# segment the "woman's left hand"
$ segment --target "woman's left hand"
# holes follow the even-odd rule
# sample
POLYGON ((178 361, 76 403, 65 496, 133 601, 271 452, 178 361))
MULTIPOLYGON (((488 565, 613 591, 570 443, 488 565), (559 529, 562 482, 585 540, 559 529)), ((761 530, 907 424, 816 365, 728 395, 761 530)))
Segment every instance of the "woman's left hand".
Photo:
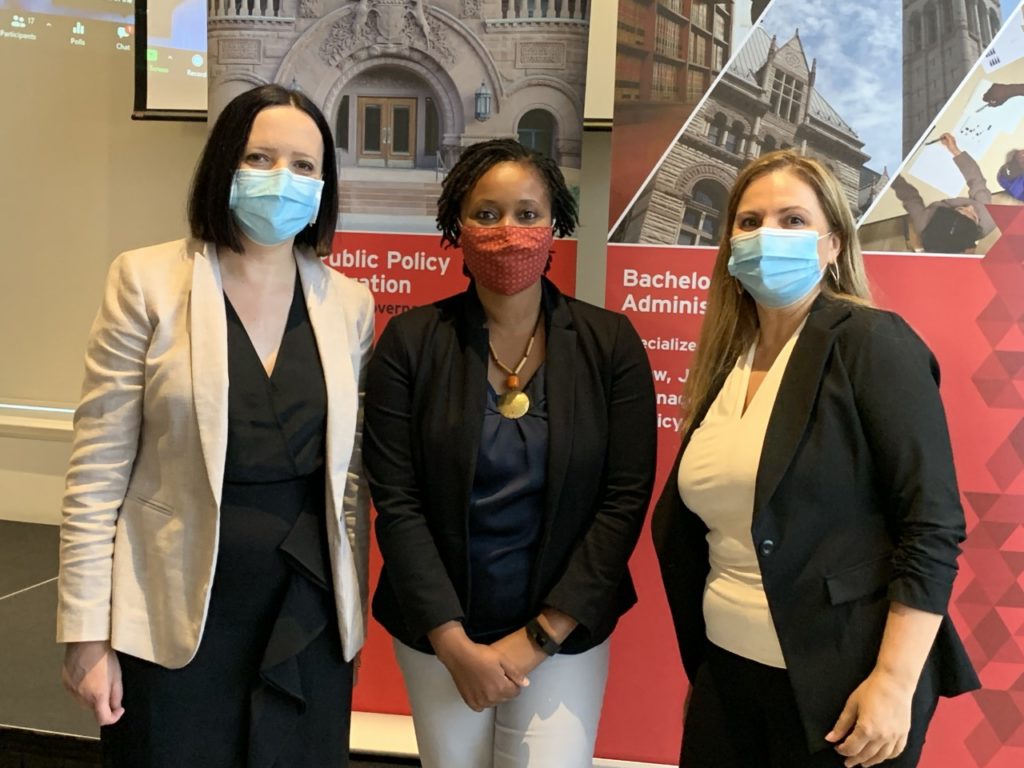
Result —
POLYGON ((845 767, 862 766, 869 768, 901 754, 906 746, 911 723, 911 705, 915 684, 899 679, 890 673, 876 667, 864 682, 854 690, 830 733, 825 736, 826 740, 837 745, 836 751, 847 758, 844 762, 845 767))
POLYGON ((519 629, 507 635, 492 643, 491 647, 497 651, 525 676, 529 676, 532 671, 544 661, 547 657, 528 637, 525 629, 519 629))

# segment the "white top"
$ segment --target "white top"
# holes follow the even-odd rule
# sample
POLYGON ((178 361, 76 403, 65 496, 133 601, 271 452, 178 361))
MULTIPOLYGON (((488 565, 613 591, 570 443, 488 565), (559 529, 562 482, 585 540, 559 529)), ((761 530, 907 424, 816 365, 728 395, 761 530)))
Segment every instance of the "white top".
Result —
POLYGON ((710 568, 703 599, 703 609, 709 641, 737 655, 777 668, 786 666, 767 601, 751 532, 756 479, 764 438, 779 386, 802 325, 782 348, 757 390, 746 411, 743 410, 757 341, 739 358, 699 427, 695 430, 679 465, 678 486, 682 501, 707 524, 710 568))

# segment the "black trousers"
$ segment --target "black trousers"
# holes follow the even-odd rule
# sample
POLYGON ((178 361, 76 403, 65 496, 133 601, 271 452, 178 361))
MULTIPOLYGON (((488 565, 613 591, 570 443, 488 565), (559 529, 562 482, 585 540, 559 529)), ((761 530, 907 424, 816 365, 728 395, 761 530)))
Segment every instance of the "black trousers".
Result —
MULTIPOLYGON (((685 719, 680 768, 842 768, 844 759, 830 745, 814 753, 809 751, 787 670, 770 667, 733 654, 710 643, 706 660, 699 669, 692 689, 685 719)), ((919 689, 914 702, 927 701, 924 713, 915 712, 906 750, 898 757, 880 764, 886 768, 911 768, 917 766, 924 743, 925 731, 934 711, 936 697, 919 689)))

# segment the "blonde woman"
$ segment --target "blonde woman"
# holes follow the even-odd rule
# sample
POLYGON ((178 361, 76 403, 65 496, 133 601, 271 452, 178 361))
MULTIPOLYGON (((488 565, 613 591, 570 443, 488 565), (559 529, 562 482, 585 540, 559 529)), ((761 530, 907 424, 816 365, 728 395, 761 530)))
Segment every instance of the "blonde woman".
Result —
POLYGON ((938 365, 926 346, 900 316, 872 308, 849 204, 838 183, 820 163, 790 151, 765 154, 741 172, 728 202, 727 225, 713 273, 710 301, 687 394, 690 408, 676 465, 654 513, 654 539, 687 675, 691 684, 680 764, 689 768, 916 765, 938 696, 957 695, 979 685, 946 610, 965 527, 938 383, 938 365))

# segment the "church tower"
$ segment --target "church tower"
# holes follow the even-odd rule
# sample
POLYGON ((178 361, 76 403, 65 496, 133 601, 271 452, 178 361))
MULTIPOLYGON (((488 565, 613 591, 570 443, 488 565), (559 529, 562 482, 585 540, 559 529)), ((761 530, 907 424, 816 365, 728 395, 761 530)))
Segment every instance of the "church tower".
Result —
POLYGON ((903 0, 903 118, 902 149, 905 156, 921 136, 974 64, 988 47, 1001 26, 1000 0, 903 0))

